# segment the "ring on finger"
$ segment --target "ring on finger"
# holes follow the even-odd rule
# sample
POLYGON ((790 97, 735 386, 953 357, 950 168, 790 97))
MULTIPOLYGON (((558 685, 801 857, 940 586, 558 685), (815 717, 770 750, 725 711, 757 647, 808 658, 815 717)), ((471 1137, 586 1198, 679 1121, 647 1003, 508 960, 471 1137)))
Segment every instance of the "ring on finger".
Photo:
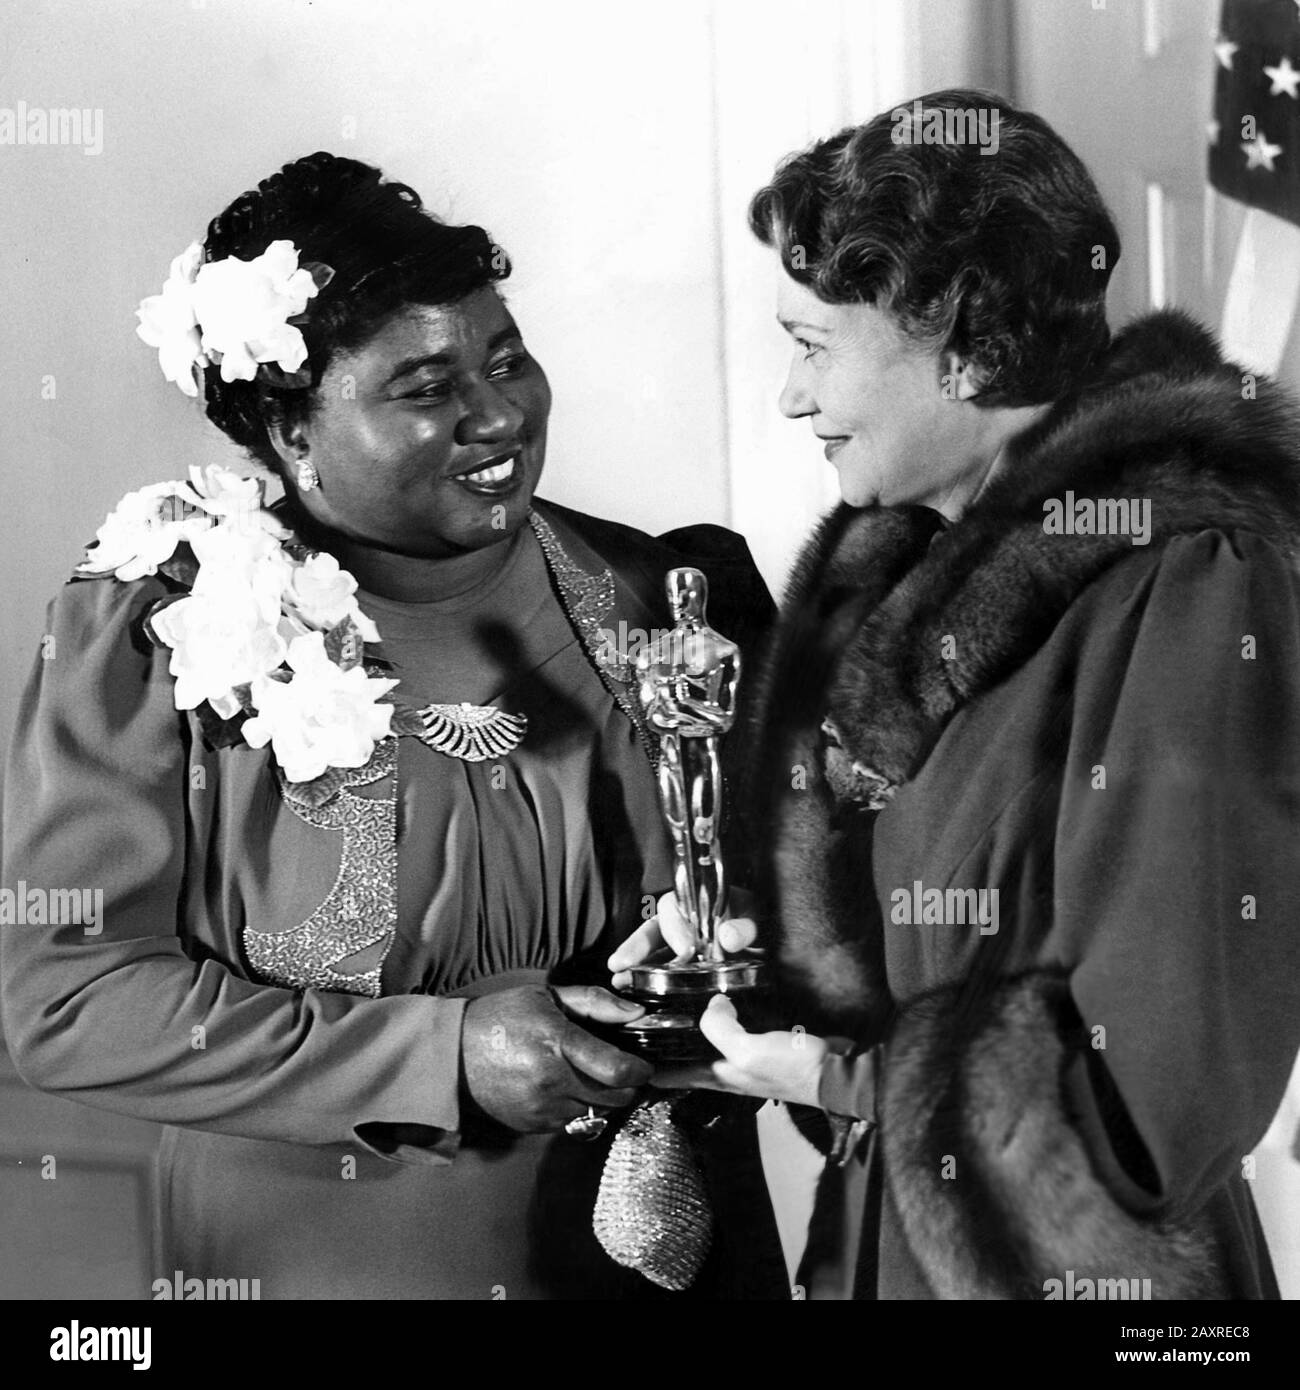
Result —
POLYGON ((594 1106, 588 1105, 586 1114, 577 1116, 566 1123, 564 1127, 566 1134, 581 1140, 588 1141, 597 1139, 604 1133, 609 1123, 605 1116, 597 1114, 594 1106))

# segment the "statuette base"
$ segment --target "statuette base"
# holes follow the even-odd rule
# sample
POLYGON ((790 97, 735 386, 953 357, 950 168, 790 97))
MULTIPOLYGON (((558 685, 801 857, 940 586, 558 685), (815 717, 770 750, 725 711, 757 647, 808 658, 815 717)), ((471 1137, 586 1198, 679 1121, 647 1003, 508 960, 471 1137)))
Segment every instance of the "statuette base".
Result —
POLYGON ((760 1020, 755 1015, 767 993, 767 967, 758 953, 743 952, 719 962, 701 961, 671 964, 671 952, 662 951, 630 970, 631 984, 621 992, 647 1009, 645 1016, 619 1028, 622 1045, 657 1064, 687 1064, 713 1061, 720 1055, 698 1029, 699 1018, 715 995, 724 993, 735 1005, 742 1023, 749 1025, 760 1020))

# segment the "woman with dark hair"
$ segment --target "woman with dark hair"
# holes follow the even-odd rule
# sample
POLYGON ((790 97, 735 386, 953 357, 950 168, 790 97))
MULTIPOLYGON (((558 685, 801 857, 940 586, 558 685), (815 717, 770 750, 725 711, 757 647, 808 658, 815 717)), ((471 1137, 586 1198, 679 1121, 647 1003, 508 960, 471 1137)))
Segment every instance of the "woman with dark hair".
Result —
MULTIPOLYGON (((761 921, 793 1002, 791 1033, 747 1034, 723 1000, 703 1020, 723 1059, 696 1075, 660 1078, 818 1107, 840 1163, 826 1168, 803 1276, 817 1290, 874 1298, 1270 1298, 1278 1292, 1251 1196, 1251 1155, 1280 1103, 1300 1040, 1300 446, 1295 406, 1276 385, 1223 360, 1211 334, 1177 311, 1150 313, 1110 339, 1103 302, 1119 239, 1085 167, 1041 119, 976 91, 932 93, 790 158, 751 202, 752 229, 779 256, 779 317, 797 346, 780 409, 809 423, 838 472, 844 502, 811 538, 792 576, 762 697, 759 863, 771 867, 754 919, 730 924, 730 948, 752 941, 761 921), (952 132, 997 132, 983 147, 952 132)), ((610 961, 618 970, 682 927, 669 905, 610 961)))
MULTIPOLYGON (((298 160, 235 201, 175 263, 164 293, 142 303, 140 333, 182 391, 204 393, 209 419, 284 485, 283 503, 264 509, 260 483, 217 467, 131 495, 113 515, 47 619, 54 659, 39 662, 22 704, 7 788, 6 877, 34 891, 87 882, 104 895, 99 923, 5 930, 3 1000, 6 1038, 19 1071, 39 1088, 167 1125, 160 1158, 164 1279, 257 1278, 263 1297, 649 1297, 659 1290, 605 1255, 592 1234, 591 1211, 608 1141, 605 1116, 632 1103, 651 1068, 594 1033, 642 1012, 608 992, 601 961, 672 878, 648 734, 611 631, 647 631, 663 623, 663 572, 693 562, 714 576, 720 626, 749 643, 770 619, 771 602, 741 538, 709 525, 655 538, 534 499, 545 456, 551 389, 498 290, 510 263, 480 228, 443 225, 411 190, 361 163, 322 153, 298 160)), ((747 1214, 743 1258, 724 1220, 695 1292, 721 1297, 785 1292, 785 1273, 769 1220, 757 1242, 747 1214)), ((763 1201, 751 1117, 717 1124, 701 1142, 734 1190, 763 1201)))

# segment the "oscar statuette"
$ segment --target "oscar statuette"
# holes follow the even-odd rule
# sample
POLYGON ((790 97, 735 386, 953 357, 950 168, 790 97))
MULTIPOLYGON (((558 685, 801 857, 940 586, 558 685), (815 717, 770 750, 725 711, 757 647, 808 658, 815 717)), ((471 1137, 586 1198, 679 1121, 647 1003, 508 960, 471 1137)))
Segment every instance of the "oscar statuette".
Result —
POLYGON ((644 1017, 621 1029, 642 1055, 659 1064, 705 1062, 718 1055, 699 1030, 698 1020, 714 994, 731 996, 744 1021, 746 1003, 756 999, 764 989, 762 961, 753 951, 724 956, 717 931, 726 914, 728 883, 721 843, 725 793, 719 753, 720 741, 733 724, 742 665, 739 647, 707 625, 707 580, 699 569, 685 567, 669 570, 665 583, 673 627, 637 654, 638 700, 661 745, 657 788, 674 852, 674 896, 682 918, 691 926, 695 945, 690 960, 678 961, 667 947, 631 969, 631 984, 622 992, 647 1008, 644 1017))

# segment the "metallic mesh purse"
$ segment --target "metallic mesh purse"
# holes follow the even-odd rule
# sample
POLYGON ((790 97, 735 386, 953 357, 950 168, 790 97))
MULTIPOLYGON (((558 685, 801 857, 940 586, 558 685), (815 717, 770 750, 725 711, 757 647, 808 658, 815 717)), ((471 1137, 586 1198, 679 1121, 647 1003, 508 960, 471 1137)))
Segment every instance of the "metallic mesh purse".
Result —
POLYGON ((673 1113, 687 1097, 679 1094, 635 1108, 624 1123, 609 1152, 604 1166, 593 1218, 593 1229, 602 1247, 616 1263, 636 1271, 664 1289, 681 1292, 692 1284, 708 1253, 712 1241, 713 1213, 689 1136, 673 1113))

